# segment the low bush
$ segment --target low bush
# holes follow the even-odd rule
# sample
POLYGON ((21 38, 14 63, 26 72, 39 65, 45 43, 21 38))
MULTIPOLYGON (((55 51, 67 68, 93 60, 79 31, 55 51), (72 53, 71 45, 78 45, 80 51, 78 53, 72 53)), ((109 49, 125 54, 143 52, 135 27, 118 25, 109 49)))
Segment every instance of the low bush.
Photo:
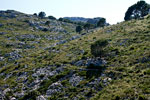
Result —
POLYGON ((91 54, 95 56, 96 57, 100 57, 104 55, 104 47, 108 45, 108 41, 103 39, 101 40, 99 40, 92 44, 91 45, 91 54))

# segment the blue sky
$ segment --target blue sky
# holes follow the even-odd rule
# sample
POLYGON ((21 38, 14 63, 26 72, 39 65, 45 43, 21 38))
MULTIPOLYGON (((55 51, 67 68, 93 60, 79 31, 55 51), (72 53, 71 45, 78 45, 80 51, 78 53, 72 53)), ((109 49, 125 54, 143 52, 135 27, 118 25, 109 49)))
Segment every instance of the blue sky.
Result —
MULTIPOLYGON (((115 23, 123 21, 125 13, 129 6, 133 5, 134 4, 140 0, 1 0, 0 5, 0 10, 6 10, 8 9, 15 10, 29 14, 38 13, 41 11, 43 11, 47 14, 45 15, 52 15, 56 17, 56 18, 63 17, 78 17, 76 16, 83 17, 91 18, 96 17, 102 17, 106 18, 107 22, 108 22, 111 24, 115 24, 115 23)), ((150 0, 144 0, 148 3, 150 3, 150 0)))

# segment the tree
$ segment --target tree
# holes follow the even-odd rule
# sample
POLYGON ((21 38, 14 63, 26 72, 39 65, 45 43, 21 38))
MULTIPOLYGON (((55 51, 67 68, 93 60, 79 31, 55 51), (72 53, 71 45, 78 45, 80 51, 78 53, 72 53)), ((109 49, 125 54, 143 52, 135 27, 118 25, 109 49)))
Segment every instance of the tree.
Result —
POLYGON ((50 21, 46 21, 45 24, 46 25, 50 26, 48 25, 50 25, 50 21))
POLYGON ((144 1, 138 1, 137 3, 129 7, 125 14, 124 20, 127 21, 127 20, 136 19, 143 17, 147 15, 148 15, 150 9, 150 5, 148 4, 144 1))
POLYGON ((102 18, 98 21, 97 26, 98 27, 104 27, 106 23, 106 19, 104 18, 102 18))
POLYGON ((48 16, 49 19, 55 20, 57 19, 53 16, 48 16))
POLYGON ((44 18, 46 15, 46 13, 44 12, 40 12, 38 16, 41 18, 44 18))
POLYGON ((65 20, 62 18, 57 19, 60 21, 61 21, 65 20))
POLYGON ((91 27, 92 25, 90 23, 87 23, 83 26, 84 28, 88 33, 88 31, 91 27))
POLYGON ((32 14, 35 16, 37 16, 37 13, 32 14))
POLYGON ((81 26, 77 26, 76 28, 76 32, 81 33, 82 29, 82 27, 81 26))

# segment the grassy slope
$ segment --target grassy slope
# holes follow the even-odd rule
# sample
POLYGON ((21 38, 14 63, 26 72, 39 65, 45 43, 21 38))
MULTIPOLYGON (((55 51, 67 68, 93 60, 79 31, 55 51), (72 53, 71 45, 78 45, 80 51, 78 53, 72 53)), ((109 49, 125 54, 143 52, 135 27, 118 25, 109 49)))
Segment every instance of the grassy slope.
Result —
MULTIPOLYGON (((0 62, 2 66, 5 62, 10 63, 1 69, 0 68, 0 73, 4 72, 7 73, 11 72, 15 75, 5 80, 1 77, 0 85, 6 84, 6 83, 13 87, 20 84, 15 82, 16 77, 15 76, 16 73, 26 71, 32 73, 33 68, 43 67, 49 65, 54 65, 67 64, 66 72, 60 74, 61 77, 64 74, 68 74, 67 71, 74 70, 76 74, 80 74, 77 69, 84 68, 84 66, 80 67, 70 65, 70 62, 79 60, 83 58, 93 57, 90 52, 90 45, 97 40, 102 39, 109 39, 109 45, 105 49, 108 55, 103 58, 108 62, 106 70, 103 72, 107 77, 111 77, 113 79, 108 86, 104 87, 101 92, 95 93, 94 92, 95 96, 91 99, 96 100, 109 100, 114 99, 118 100, 118 98, 123 99, 131 99, 146 98, 150 97, 150 58, 150 17, 146 17, 145 19, 141 20, 134 20, 120 23, 120 24, 107 27, 100 29, 96 31, 91 34, 84 36, 82 38, 54 47, 62 52, 58 53, 50 53, 49 50, 45 50, 38 48, 42 45, 44 47, 51 44, 50 41, 41 40, 39 44, 35 44, 36 48, 32 49, 23 50, 22 54, 24 57, 16 61, 20 64, 15 66, 14 62, 8 62, 7 59, 3 62, 0 62), (79 50, 83 50, 87 53, 82 54, 79 50), (24 65, 28 65, 28 68, 24 68, 24 65)), ((15 40, 7 40, 6 37, 13 37, 13 32, 5 29, 6 28, 1 28, 0 32, 1 30, 9 33, 1 37, 0 41, 1 55, 11 52, 15 48, 10 46, 11 47, 6 47, 5 43, 18 42, 15 40)), ((22 31, 22 27, 20 30, 17 25, 16 27, 10 26, 10 28, 13 28, 15 33, 21 33, 19 34, 27 33, 31 33, 40 35, 47 34, 42 32, 34 32, 26 30, 22 31)), ((72 93, 68 90, 64 90, 71 96, 75 96, 77 92, 83 90, 78 87, 76 92, 72 93)), ((84 85, 92 79, 87 79, 79 84, 84 85)), ((16 23, 17 24, 24 24, 26 27, 26 24, 20 22, 16 23)), ((67 82, 66 85, 70 88, 72 88, 67 82)), ((54 77, 56 80, 59 76, 54 77)), ((54 82, 50 82, 49 85, 54 82)), ((0 23, 5 23, 4 21, 0 23)), ((29 42, 31 41, 26 41, 29 42)))
POLYGON ((150 26, 149 28, 150 21, 150 17, 147 16, 144 20, 133 20, 128 22, 124 22, 114 26, 109 27, 111 28, 106 28, 105 27, 104 32, 109 29, 113 30, 112 33, 108 33, 111 41, 109 47, 107 48, 109 53, 116 51, 118 52, 114 55, 108 57, 109 66, 105 71, 106 74, 114 79, 110 84, 96 95, 93 99, 94 100, 98 99, 99 100, 108 100, 112 99, 116 100, 121 99, 139 99, 144 100, 140 98, 150 99, 150 88, 150 60, 150 26))
MULTIPOLYGON (((122 99, 131 99, 146 98, 150 97, 150 67, 150 26, 149 28, 150 21, 150 17, 147 17, 143 20, 134 20, 126 22, 123 22, 117 25, 110 26, 100 30, 86 37, 81 38, 81 39, 70 42, 69 45, 70 48, 79 48, 83 49, 89 53, 87 55, 77 56, 76 59, 82 59, 80 58, 84 56, 86 57, 91 56, 90 51, 90 44, 94 42, 96 36, 96 40, 102 39, 102 38, 106 39, 110 39, 109 44, 105 49, 109 55, 104 58, 108 60, 108 66, 104 73, 109 77, 111 77, 113 80, 110 84, 101 91, 94 96, 96 97, 93 97, 93 100, 107 100, 114 99, 114 100, 119 98, 122 99)), ((61 60, 62 61, 64 60, 63 58, 64 52, 57 57, 57 61, 61 60)), ((75 51, 67 49, 65 49, 67 50, 63 50, 68 53, 72 52, 72 55, 75 51)), ((68 59, 65 56, 65 60, 68 59)), ((71 58, 71 59, 75 59, 75 58, 71 58)))
MULTIPOLYGON (((111 77, 113 80, 110 84, 101 91, 94 96, 93 100, 99 99, 97 100, 107 100, 120 98, 121 99, 129 99, 148 98, 150 95, 150 68, 149 70, 150 64, 150 28, 149 26, 150 22, 150 18, 148 17, 147 17, 143 20, 134 20, 126 22, 123 22, 117 25, 106 27, 95 32, 78 40, 73 41, 65 45, 69 45, 69 50, 68 48, 63 50, 64 52, 59 55, 54 57, 55 58, 51 61, 58 62, 69 62, 72 60, 78 60, 82 58, 83 56, 85 57, 89 57, 91 56, 90 51, 90 44, 94 42, 96 36, 96 40, 102 39, 102 38, 106 39, 110 39, 109 44, 105 49, 109 55, 104 58, 108 60, 108 66, 104 73, 109 77, 111 77), (73 52, 75 52, 77 48, 82 50, 82 49, 89 53, 85 54, 87 55, 77 55, 73 52), (71 58, 64 56, 67 53, 73 54, 71 58)), ((62 48, 64 47, 59 47, 62 48)))

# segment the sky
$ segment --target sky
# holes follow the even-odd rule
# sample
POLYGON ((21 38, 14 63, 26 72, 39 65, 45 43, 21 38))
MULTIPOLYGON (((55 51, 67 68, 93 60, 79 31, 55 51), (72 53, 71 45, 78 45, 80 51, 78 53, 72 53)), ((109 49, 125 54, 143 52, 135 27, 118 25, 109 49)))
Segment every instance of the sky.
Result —
MULTIPOLYGON (((57 18, 62 17, 82 17, 91 18, 98 17, 102 17, 106 18, 107 22, 111 24, 115 24, 124 20, 125 13, 130 6, 136 3, 140 0, 1 0, 0 3, 0 10, 16 10, 25 13, 29 14, 38 13, 42 11, 44 11, 45 12, 47 16, 51 15, 57 18)), ((146 2, 150 4, 150 0, 145 0, 146 2)))

